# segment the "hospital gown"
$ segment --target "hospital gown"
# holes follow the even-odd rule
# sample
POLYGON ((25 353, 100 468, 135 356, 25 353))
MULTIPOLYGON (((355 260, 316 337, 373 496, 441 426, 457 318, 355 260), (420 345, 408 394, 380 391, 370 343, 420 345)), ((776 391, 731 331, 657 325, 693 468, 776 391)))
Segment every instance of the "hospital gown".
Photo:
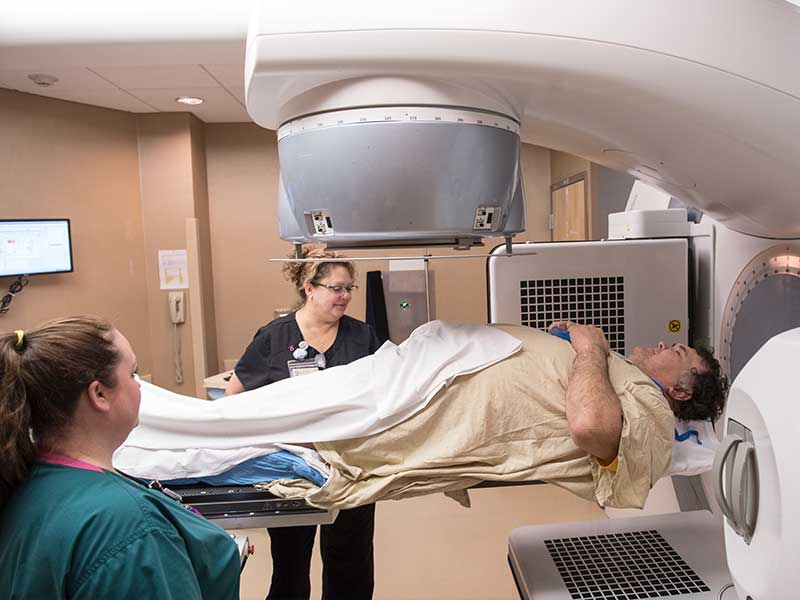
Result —
POLYGON ((302 497, 319 508, 347 508, 384 499, 398 499, 432 493, 457 491, 484 481, 519 481, 542 480, 565 488, 581 497, 607 507, 643 507, 651 486, 667 471, 672 453, 674 414, 656 385, 636 367, 619 356, 609 356, 609 377, 623 409, 623 425, 616 472, 601 467, 596 459, 576 446, 569 435, 565 409, 565 392, 575 352, 568 342, 527 327, 500 326, 524 343, 522 351, 482 371, 461 377, 436 395, 427 408, 400 424, 384 432, 361 438, 315 444, 323 459, 331 465, 331 477, 321 489, 301 480, 269 483, 268 489, 279 496, 302 497))

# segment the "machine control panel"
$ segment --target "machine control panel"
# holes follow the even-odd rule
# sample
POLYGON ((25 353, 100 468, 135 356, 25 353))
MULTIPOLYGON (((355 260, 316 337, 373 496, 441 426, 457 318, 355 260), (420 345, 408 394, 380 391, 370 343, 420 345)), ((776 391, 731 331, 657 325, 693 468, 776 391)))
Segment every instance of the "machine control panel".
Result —
POLYGON ((476 210, 473 230, 493 231, 496 229, 499 218, 499 214, 500 208, 495 206, 479 206, 476 210))

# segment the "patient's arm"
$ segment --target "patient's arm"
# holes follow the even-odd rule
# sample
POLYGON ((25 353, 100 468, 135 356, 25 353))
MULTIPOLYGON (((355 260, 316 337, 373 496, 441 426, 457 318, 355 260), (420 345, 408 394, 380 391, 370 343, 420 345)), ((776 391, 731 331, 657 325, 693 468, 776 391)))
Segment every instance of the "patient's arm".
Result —
POLYGON ((598 458, 603 463, 610 463, 617 456, 622 428, 622 412, 619 399, 610 382, 608 371, 608 345, 601 329, 570 323, 562 323, 558 325, 565 328, 570 332, 571 341, 576 353, 568 381, 566 395, 566 410, 569 429, 573 441, 582 449, 598 458))
POLYGON ((233 372, 226 386, 224 394, 226 396, 237 394, 245 391, 244 386, 238 378, 235 372, 233 372))

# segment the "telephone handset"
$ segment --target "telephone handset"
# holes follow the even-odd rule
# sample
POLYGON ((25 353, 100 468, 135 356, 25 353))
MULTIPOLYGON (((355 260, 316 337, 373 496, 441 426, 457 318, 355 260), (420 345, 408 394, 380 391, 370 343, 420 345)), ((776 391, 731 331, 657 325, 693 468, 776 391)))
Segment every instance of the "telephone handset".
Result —
POLYGON ((168 301, 169 305, 170 318, 172 323, 177 324, 185 322, 185 307, 184 292, 178 291, 180 292, 170 292, 168 301))

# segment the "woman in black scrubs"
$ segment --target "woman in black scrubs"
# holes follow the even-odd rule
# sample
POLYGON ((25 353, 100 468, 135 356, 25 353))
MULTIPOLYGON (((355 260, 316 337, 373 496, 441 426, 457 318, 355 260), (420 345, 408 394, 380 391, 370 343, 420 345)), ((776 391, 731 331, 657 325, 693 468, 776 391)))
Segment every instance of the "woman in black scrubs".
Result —
MULTIPOLYGON (((335 262, 286 263, 283 274, 297 289, 300 299, 297 311, 276 319, 259 329, 237 365, 226 389, 226 396, 253 389, 290 377, 290 365, 294 373, 305 373, 323 364, 325 369, 346 364, 375 352, 380 344, 372 328, 368 324, 344 315, 356 287, 354 283, 355 270, 351 262, 335 262)), ((373 560, 374 504, 340 512, 335 522, 321 527, 320 545, 323 564, 322 600, 358 600, 371 599, 374 585, 373 560)), ((317 526, 302 527, 270 528, 273 574, 267 600, 307 600, 310 595, 310 563, 317 526)), ((302 258, 339 258, 336 254, 317 249, 305 248, 302 258)))

